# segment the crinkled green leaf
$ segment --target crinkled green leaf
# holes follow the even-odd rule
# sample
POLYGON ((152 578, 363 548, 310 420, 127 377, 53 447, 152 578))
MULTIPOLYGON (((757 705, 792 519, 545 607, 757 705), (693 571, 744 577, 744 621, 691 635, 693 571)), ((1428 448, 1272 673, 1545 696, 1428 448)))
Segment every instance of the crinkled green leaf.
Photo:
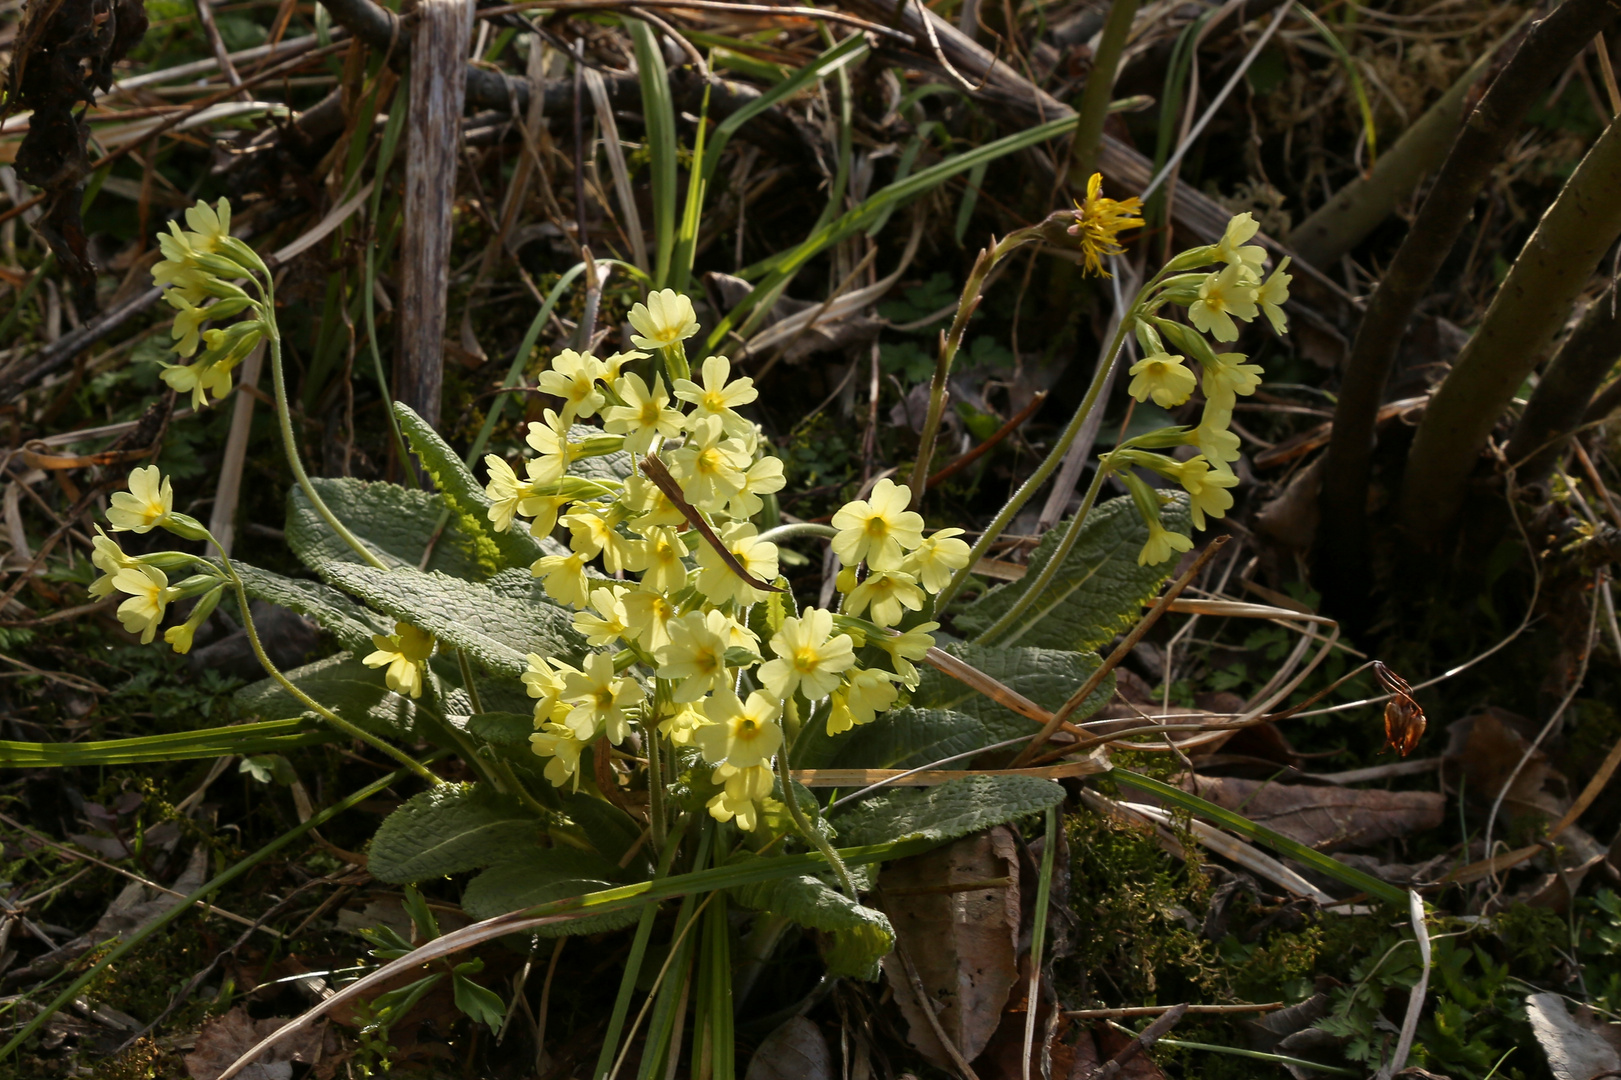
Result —
POLYGON ((461 648, 491 671, 516 678, 526 670, 528 653, 578 662, 585 650, 583 638, 573 629, 571 614, 549 600, 527 570, 507 570, 482 583, 435 571, 426 573, 404 566, 384 571, 369 566, 346 563, 327 563, 319 570, 328 581, 365 601, 368 605, 435 635, 445 644, 461 648))
MULTIPOLYGON (((533 847, 522 850, 521 857, 511 858, 485 870, 470 881, 462 898, 463 909, 479 921, 545 903, 611 888, 624 883, 625 875, 613 864, 595 854, 562 847, 545 848, 533 847)), ((544 937, 599 933, 622 928, 636 922, 640 911, 633 907, 539 928, 536 933, 544 937)))
POLYGON ((517 850, 533 847, 544 822, 521 805, 475 784, 439 786, 414 796, 385 819, 373 839, 368 855, 368 871, 379 880, 391 883, 410 883, 491 865, 508 858, 517 850))
MULTIPOLYGON (((422 723, 438 720, 432 698, 410 699, 388 690, 382 670, 367 667, 350 652, 342 652, 284 673, 289 680, 316 701, 366 731, 389 736, 414 737, 422 723)), ((270 720, 315 715, 273 679, 265 679, 238 690, 235 698, 249 712, 270 720)))
MULTIPOLYGON (((387 565, 419 567, 432 544, 426 568, 473 580, 483 579, 501 567, 492 547, 481 553, 477 538, 467 534, 453 516, 446 524, 444 530, 434 539, 447 504, 442 496, 389 483, 360 481, 352 478, 317 478, 311 482, 333 513, 387 565)), ((365 564, 351 548, 331 530, 306 499, 297 484, 289 492, 286 525, 287 542, 299 559, 324 577, 324 567, 331 564, 365 564)))
POLYGON ((823 942, 822 954, 830 975, 875 980, 879 977, 879 962, 893 947, 894 931, 883 913, 856 903, 821 879, 810 874, 736 887, 729 894, 743 906, 777 915, 800 925, 829 935, 823 942))
POLYGON ((1000 775, 974 775, 926 789, 883 789, 834 818, 844 845, 855 846, 920 838, 942 842, 1047 809, 1064 798, 1064 789, 1053 781, 1022 776, 1000 775))
MULTIPOLYGON (((1035 648, 1000 648, 949 642, 941 648, 1046 709, 1057 710, 1102 663, 1096 652, 1035 648)), ((1036 732, 1037 723, 995 702, 961 682, 932 668, 926 668, 910 703, 916 708, 947 709, 973 716, 984 725, 988 742, 997 742, 1036 732)), ((1111 672, 1075 714, 1073 720, 1083 720, 1106 703, 1114 694, 1115 680, 1111 672)))
POLYGON ((524 526, 513 527, 504 532, 496 532, 488 516, 491 502, 482 485, 463 461, 429 424, 406 404, 396 402, 394 408, 411 449, 427 470, 435 487, 464 533, 475 538, 480 549, 491 547, 502 565, 509 567, 528 567, 543 554, 540 543, 524 526))
POLYGON ((594 849, 617 866, 634 844, 641 839, 642 827, 624 811, 603 799, 582 793, 571 793, 563 797, 561 803, 562 813, 576 824, 594 849))
MULTIPOLYGON (((1129 496, 1101 503, 1092 509, 1072 550, 1042 594, 1013 627, 999 635, 994 644, 1005 647, 1017 645, 1072 650, 1093 650, 1134 625, 1145 602, 1152 598, 1175 565, 1173 560, 1154 566, 1139 566, 1137 561, 1148 532, 1129 496)), ((993 588, 956 615, 956 626, 970 633, 981 634, 1012 608, 1034 582, 1062 538, 1062 528, 1047 532, 1032 554, 1025 578, 993 588)), ((1187 496, 1179 493, 1161 512, 1165 527, 1186 534, 1191 528, 1187 496)))
POLYGON ((533 715, 507 712, 484 712, 467 717, 465 725, 467 731, 485 741, 504 746, 528 746, 530 737, 535 731, 533 715))
POLYGON ((384 619, 340 592, 318 581, 290 578, 238 561, 234 565, 250 597, 276 604, 313 619, 344 648, 358 653, 372 651, 372 635, 393 633, 392 620, 384 619))
POLYGON ((850 768, 915 768, 948 757, 977 749, 991 742, 984 724, 969 714, 942 709, 904 707, 880 714, 874 721, 835 738, 841 739, 833 766, 850 768))

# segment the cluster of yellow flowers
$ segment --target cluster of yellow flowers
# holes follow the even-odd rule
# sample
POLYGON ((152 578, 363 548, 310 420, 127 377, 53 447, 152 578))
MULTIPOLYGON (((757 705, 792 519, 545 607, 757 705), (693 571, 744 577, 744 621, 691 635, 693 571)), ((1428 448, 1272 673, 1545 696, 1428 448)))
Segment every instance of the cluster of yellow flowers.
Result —
POLYGON ((1207 516, 1219 518, 1234 504, 1230 489, 1239 482, 1230 465, 1240 457, 1239 438, 1229 429, 1237 397, 1253 393, 1260 383, 1261 369, 1240 352, 1217 352, 1204 335, 1224 343, 1238 339, 1235 318, 1247 322, 1262 313, 1280 336, 1288 329, 1281 305, 1289 299, 1287 258, 1263 281, 1261 274, 1266 255, 1263 246, 1246 244, 1258 232, 1258 224, 1248 212, 1232 217, 1218 243, 1194 248, 1177 255, 1143 290, 1128 317, 1144 356, 1129 368, 1131 397, 1169 409, 1186 403, 1197 388, 1203 390, 1204 406, 1198 426, 1166 429, 1130 440, 1102 458, 1103 467, 1118 473, 1130 492, 1151 534, 1139 557, 1140 564, 1156 564, 1192 547, 1192 538, 1164 528, 1159 518, 1159 499, 1153 489, 1130 469, 1134 466, 1146 468, 1181 485, 1190 497, 1194 526, 1203 530, 1207 516), (1183 445, 1196 447, 1200 453, 1182 462, 1153 451, 1183 445), (1192 328, 1159 314, 1167 304, 1185 305, 1192 328), (1187 272, 1218 263, 1222 268, 1212 272, 1187 272), (1198 365, 1198 375, 1185 364, 1190 355, 1198 365))
POLYGON ((175 350, 180 357, 191 357, 204 345, 204 353, 188 365, 164 364, 162 379, 177 392, 192 394, 194 409, 206 408, 210 391, 217 401, 229 394, 233 370, 272 328, 261 304, 235 282, 243 278, 260 287, 257 275, 268 277, 268 269, 252 248, 230 235, 230 205, 223 197, 214 208, 201 201, 184 212, 190 230, 182 230, 177 222, 169 222, 170 232, 157 235, 163 258, 151 271, 167 302, 177 310, 172 329, 175 350), (223 328, 203 329, 203 325, 251 310, 255 316, 223 328))
MULTIPOLYGON (((649 353, 637 351, 603 359, 566 350, 554 357, 539 386, 565 404, 529 426, 522 478, 502 457, 487 456, 490 521, 501 531, 523 517, 536 537, 549 537, 559 524, 568 530, 568 551, 539 557, 531 569, 553 600, 575 611, 574 625, 596 649, 579 667, 533 654, 523 680, 536 701, 533 750, 547 759, 546 776, 556 786, 578 781, 580 754, 598 740, 620 745, 637 723, 644 736, 696 751, 722 790, 709 802, 710 814, 752 831, 773 789, 772 763, 799 717, 822 716, 830 735, 873 720, 919 679, 915 664, 931 647, 934 622, 893 634, 895 626, 968 561, 968 548, 953 528, 925 537, 908 488, 881 479, 867 498, 848 503, 833 518, 842 608, 787 610, 778 581, 779 550, 750 520, 785 483, 782 462, 768 452, 757 427, 736 410, 758 397, 750 378, 733 378, 725 356, 704 359, 698 380, 690 377, 683 344, 699 329, 689 298, 665 289, 632 309, 633 345, 659 351, 671 381, 621 370, 649 353), (568 475, 572 462, 625 449, 643 466, 622 481, 568 475), (599 416, 602 430, 573 425, 599 416), (857 650, 875 645, 864 664, 857 650)), ((378 644, 392 663, 403 651, 378 644)))

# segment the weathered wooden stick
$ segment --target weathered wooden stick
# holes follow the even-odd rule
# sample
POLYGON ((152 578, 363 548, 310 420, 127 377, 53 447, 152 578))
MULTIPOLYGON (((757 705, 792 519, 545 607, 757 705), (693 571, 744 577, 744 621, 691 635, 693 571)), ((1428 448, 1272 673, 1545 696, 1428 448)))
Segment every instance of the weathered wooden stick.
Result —
POLYGON ((439 422, 443 371, 443 351, 458 144, 466 85, 466 63, 474 13, 472 0, 420 0, 416 33, 412 34, 408 126, 399 348, 394 365, 394 395, 433 425, 439 422))

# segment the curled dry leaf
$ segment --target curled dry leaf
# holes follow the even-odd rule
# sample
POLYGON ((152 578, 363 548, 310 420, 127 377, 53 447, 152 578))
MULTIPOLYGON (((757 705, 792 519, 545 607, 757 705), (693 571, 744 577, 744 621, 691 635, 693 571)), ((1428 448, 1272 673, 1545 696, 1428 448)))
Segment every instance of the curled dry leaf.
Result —
POLYGON ((885 864, 879 882, 883 906, 896 932, 899 947, 883 959, 883 969, 908 1025, 911 1044, 941 1068, 952 1068, 952 1057, 941 1044, 923 1009, 931 1008, 939 1025, 965 1060, 973 1061, 985 1048, 1001 1021, 1003 1009, 1018 977, 1017 950, 1020 921, 1019 858, 1011 829, 998 827, 916 856, 885 864), (919 1002, 901 957, 903 951, 918 975, 929 1001, 919 1002))
POLYGON ((804 1017, 793 1017, 774 1030, 762 1041, 752 1057, 744 1080, 833 1080, 834 1073, 831 1055, 826 1039, 817 1025, 804 1017))
POLYGON ((1300 842, 1323 851, 1368 845, 1439 825, 1445 816, 1445 797, 1435 792, 1408 792, 1275 784, 1235 778, 1195 777, 1195 794, 1300 842))
POLYGON ((1530 743, 1522 732, 1535 729, 1530 721, 1506 710, 1491 707, 1448 725, 1449 742, 1443 756, 1449 780, 1456 786, 1460 780, 1468 798, 1479 805, 1489 805, 1508 784, 1508 789, 1503 798, 1502 814, 1512 822, 1525 816, 1557 818, 1569 804, 1567 800, 1546 789, 1551 785, 1562 789, 1564 780, 1540 749, 1533 752, 1516 776, 1514 772, 1530 743))
POLYGON ((1606 1024, 1584 1008, 1572 1015, 1561 996, 1553 993, 1537 993, 1526 997, 1527 1016, 1537 1040, 1546 1054, 1551 1071, 1558 1080, 1585 1080, 1621 1068, 1621 1025, 1606 1024))
MULTIPOLYGON (((193 1052, 184 1057, 190 1080, 215 1080, 241 1055, 267 1035, 287 1022, 286 1017, 274 1017, 256 1020, 250 1017, 245 1006, 240 1005, 204 1025, 197 1038, 193 1052)), ((298 1032, 269 1050, 256 1062, 239 1074, 242 1080, 291 1080, 294 1065, 317 1063, 330 1055, 325 1044, 327 1029, 322 1025, 298 1032)))

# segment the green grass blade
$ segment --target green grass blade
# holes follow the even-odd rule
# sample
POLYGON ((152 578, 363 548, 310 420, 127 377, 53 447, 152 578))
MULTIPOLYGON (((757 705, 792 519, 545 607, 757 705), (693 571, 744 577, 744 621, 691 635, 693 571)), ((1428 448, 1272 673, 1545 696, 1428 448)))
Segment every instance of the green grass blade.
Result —
POLYGON ((1246 1049, 1199 1042, 1162 1038, 1155 1044, 1170 1048, 1198 1050, 1248 1058, 1286 1066, 1294 1066, 1331 1075, 1360 1077, 1363 1073, 1349 1069, 1326 1065, 1305 1059, 1246 1049))
POLYGON ((70 743, 43 743, 0 741, 0 768, 20 768, 122 765, 200 759, 239 754, 269 753, 335 741, 341 736, 326 727, 312 728, 309 721, 299 718, 205 729, 198 731, 113 740, 70 743))
POLYGON ((869 226, 880 215, 936 187, 955 176, 973 169, 982 161, 987 163, 1068 133, 1073 127, 1073 117, 1041 124, 949 158, 883 188, 835 220, 817 229, 797 247, 747 268, 739 276, 760 278, 753 291, 716 327, 707 340, 706 347, 714 350, 747 311, 751 310, 769 290, 790 277, 824 249, 869 226))
POLYGON ((1395 906, 1405 907, 1409 901, 1405 891, 1346 865, 1321 852, 1264 827, 1237 813, 1226 809, 1190 793, 1128 770, 1116 768, 1107 774, 1120 783, 1154 795, 1166 803, 1179 807, 1246 838, 1263 844, 1282 854, 1350 886, 1395 906))
POLYGON ((669 75, 654 29, 641 19, 627 18, 622 20, 632 39, 642 94, 647 145, 650 152, 656 252, 652 289, 663 288, 669 276, 677 221, 677 148, 674 109, 670 90, 669 75))
POLYGON ((1370 100, 1355 60, 1337 34, 1313 12, 1303 4, 1296 2, 1294 6, 1295 11, 1308 21, 1335 54, 1345 70, 1365 126, 1369 159, 1366 166, 1371 167, 1377 158, 1377 148, 1375 122, 1370 100))
POLYGON ((5 1059, 20 1047, 63 1007, 77 997, 108 968, 203 901, 306 833, 324 824, 339 814, 373 797, 409 776, 405 770, 398 770, 385 776, 343 800, 314 814, 307 820, 209 880, 162 915, 121 941, 77 978, 0 1049, 0 1060, 5 1059))

